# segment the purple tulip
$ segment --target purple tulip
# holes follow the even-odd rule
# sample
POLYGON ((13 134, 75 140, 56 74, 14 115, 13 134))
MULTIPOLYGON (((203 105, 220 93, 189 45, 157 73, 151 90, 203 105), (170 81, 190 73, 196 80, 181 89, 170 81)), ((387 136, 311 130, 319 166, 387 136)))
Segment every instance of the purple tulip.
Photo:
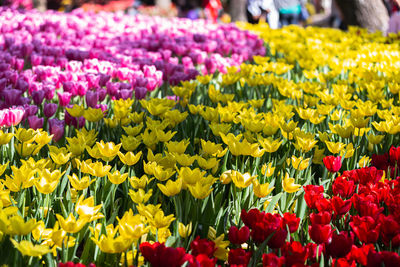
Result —
POLYGON ((139 100, 145 98, 145 97, 147 93, 147 88, 145 87, 136 87, 135 90, 135 98, 139 100))
POLYGON ((35 130, 41 128, 43 128, 44 120, 44 118, 40 118, 34 115, 27 117, 28 121, 29 127, 35 130))
POLYGON ((48 118, 52 117, 56 112, 58 107, 58 105, 54 103, 45 103, 44 106, 43 111, 44 115, 48 118))
POLYGON ((43 101, 45 96, 45 92, 42 90, 38 90, 40 91, 36 91, 32 92, 31 96, 33 100, 36 105, 41 105, 43 101))
POLYGON ((130 89, 121 89, 123 90, 119 90, 118 97, 119 98, 121 98, 125 100, 131 98, 132 98, 132 90, 130 89))
POLYGON ((79 128, 81 128, 85 125, 85 121, 86 121, 84 117, 80 117, 78 118, 72 117, 66 110, 65 115, 65 124, 79 128))
POLYGON ((98 92, 91 91, 87 91, 85 97, 86 103, 88 107, 94 108, 98 102, 99 100, 99 96, 98 92))
POLYGON ((64 131, 65 125, 64 121, 58 120, 57 118, 53 118, 48 120, 49 126, 49 131, 53 136, 53 140, 56 142, 62 138, 64 134, 64 131))

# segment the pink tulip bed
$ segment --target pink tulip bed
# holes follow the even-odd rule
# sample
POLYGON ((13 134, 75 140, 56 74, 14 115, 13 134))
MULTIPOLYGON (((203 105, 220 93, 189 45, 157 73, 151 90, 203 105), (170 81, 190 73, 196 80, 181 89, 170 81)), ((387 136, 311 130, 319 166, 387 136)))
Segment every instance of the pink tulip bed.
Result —
POLYGON ((219 24, 198 20, 136 16, 102 12, 95 14, 76 10, 70 13, 28 11, 0 8, 0 265, 17 266, 151 266, 155 267, 272 266, 400 266, 400 151, 399 142, 400 122, 398 64, 400 57, 397 36, 385 37, 358 29, 343 32, 325 29, 308 29, 292 26, 279 30, 272 30, 264 24, 250 25, 219 24))

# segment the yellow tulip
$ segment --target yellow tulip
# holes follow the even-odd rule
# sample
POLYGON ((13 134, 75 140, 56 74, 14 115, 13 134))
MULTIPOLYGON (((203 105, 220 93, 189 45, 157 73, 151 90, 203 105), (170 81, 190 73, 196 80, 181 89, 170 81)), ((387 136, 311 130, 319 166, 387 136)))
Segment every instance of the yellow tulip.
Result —
POLYGON ((124 182, 128 176, 128 173, 122 174, 117 170, 113 173, 108 173, 107 175, 110 182, 114 184, 120 184, 124 182))
POLYGON ((119 150, 122 145, 122 144, 115 145, 113 142, 109 142, 105 143, 102 139, 100 142, 96 142, 97 147, 99 150, 102 156, 109 158, 114 157, 118 154, 119 150))
POLYGON ((100 213, 99 212, 102 206, 102 204, 95 206, 94 205, 94 200, 93 196, 89 197, 90 198, 83 199, 85 195, 81 195, 78 200, 75 207, 75 210, 80 217, 80 218, 85 219, 86 219, 88 223, 93 221, 104 217, 104 215, 100 213))
POLYGON ((251 176, 248 172, 243 174, 237 171, 232 171, 232 180, 235 185, 240 188, 245 188, 249 186, 257 176, 251 176))
POLYGON ((55 181, 48 180, 44 177, 42 177, 40 178, 35 180, 35 186, 38 191, 43 194, 49 194, 53 192, 56 188, 59 182, 59 180, 53 180, 55 181))
POLYGON ((104 114, 101 108, 93 108, 89 107, 88 109, 84 111, 83 115, 86 120, 90 122, 97 122, 103 119, 104 115, 104 114))
POLYGON ((181 178, 174 181, 168 180, 166 184, 164 185, 160 183, 157 184, 158 188, 162 191, 163 194, 169 197, 179 194, 182 189, 182 178, 181 178))
POLYGON ((277 140, 275 140, 270 137, 266 138, 263 138, 259 136, 258 140, 260 144, 265 150, 266 152, 271 153, 276 152, 279 148, 283 141, 275 139, 277 140))
POLYGON ((178 171, 178 179, 182 179, 183 183, 183 188, 186 189, 188 185, 192 185, 196 184, 197 181, 201 181, 206 173, 206 171, 202 171, 198 168, 193 169, 193 170, 188 167, 181 167, 178 171))
POLYGON ((215 167, 218 168, 219 160, 218 160, 215 158, 204 159, 203 157, 199 156, 197 156, 197 162, 198 164, 202 169, 207 170, 215 168, 215 167))
POLYGON ((262 175, 265 175, 266 177, 270 177, 274 174, 275 168, 276 167, 272 167, 272 162, 267 165, 268 164, 263 164, 261 171, 262 175))
POLYGON ((122 147, 124 150, 128 151, 132 151, 136 150, 138 146, 142 143, 142 138, 141 136, 133 137, 135 136, 130 136, 122 135, 121 139, 122 147))
POLYGON ((193 185, 188 185, 189 190, 193 197, 194 197, 197 199, 203 199, 207 197, 212 191, 214 189, 210 188, 210 184, 203 183, 199 181, 198 181, 193 185))
POLYGON ((167 216, 165 216, 163 211, 161 210, 160 210, 156 212, 153 218, 147 218, 150 225, 156 228, 157 229, 169 227, 172 222, 173 221, 175 220, 174 215, 175 214, 171 214, 167 216))
POLYGON ((300 171, 305 169, 309 166, 309 162, 310 158, 302 159, 304 158, 300 156, 298 159, 296 156, 292 155, 291 160, 292 165, 296 170, 300 170, 300 171))
POLYGON ((30 128, 28 129, 22 128, 18 128, 15 135, 18 140, 22 143, 32 143, 35 139, 36 136, 38 132, 30 128))
POLYGON ((8 166, 9 162, 8 160, 5 164, 0 164, 0 176, 4 173, 8 166))
POLYGON ((61 228, 66 232, 69 233, 76 233, 80 231, 86 224, 88 222, 87 218, 79 218, 77 221, 76 219, 72 213, 70 213, 68 217, 66 219, 57 213, 56 216, 61 228))
POLYGON ((179 235, 183 238, 185 238, 189 237, 192 231, 192 222, 191 222, 185 226, 183 223, 179 222, 178 227, 178 231, 179 235))
POLYGON ((185 151, 190 143, 189 139, 184 139, 179 142, 175 141, 170 141, 166 143, 165 142, 165 146, 167 147, 168 152, 172 153, 183 154, 185 153, 185 151))
POLYGON ((90 163, 90 167, 92 171, 91 173, 93 176, 102 177, 106 176, 111 168, 111 166, 109 165, 104 165, 100 162, 99 161, 91 164, 90 163))
POLYGON ((223 184, 229 184, 232 180, 232 170, 228 170, 224 172, 220 175, 219 179, 222 183, 223 184))
POLYGON ((112 254, 125 252, 132 244, 134 240, 121 236, 119 236, 115 237, 115 234, 108 234, 107 232, 107 235, 101 235, 98 241, 97 239, 96 239, 92 237, 92 241, 99 247, 102 252, 112 254))
POLYGON ((142 152, 136 153, 136 155, 130 151, 129 151, 125 154, 118 152, 118 155, 121 161, 126 165, 131 166, 136 164, 139 160, 142 155, 142 152))
POLYGON ((293 183, 295 182, 294 178, 289 178, 289 174, 286 173, 285 177, 282 181, 282 186, 285 192, 289 193, 293 193, 299 191, 301 189, 301 185, 293 183))
POLYGON ((39 131, 38 132, 35 137, 35 141, 38 145, 43 146, 49 143, 52 139, 53 135, 49 135, 47 131, 41 131, 43 130, 39 131))
POLYGON ((273 187, 269 188, 269 183, 260 184, 258 180, 256 179, 254 179, 252 183, 253 183, 253 191, 255 195, 259 198, 261 198, 265 197, 271 193, 275 187, 273 187))
POLYGON ((80 180, 74 172, 71 177, 71 175, 69 175, 67 176, 70 182, 72 187, 77 190, 83 190, 89 187, 96 179, 92 179, 91 181, 89 176, 80 177, 82 178, 80 180))
POLYGON ((140 177, 140 178, 136 177, 133 177, 129 178, 130 185, 135 189, 140 189, 138 188, 144 189, 149 182, 155 178, 153 178, 149 179, 145 174, 140 177))
POLYGON ((122 218, 120 220, 117 216, 118 222, 120 235, 126 238, 137 240, 138 240, 149 231, 149 227, 144 224, 143 222, 145 218, 141 215, 140 214, 136 214, 134 215, 132 210, 130 209, 131 210, 125 212, 122 218))
POLYGON ((0 145, 4 145, 9 143, 14 135, 13 133, 4 133, 1 129, 0 131, 0 145))
POLYGON ((131 198, 133 202, 137 204, 142 203, 143 203, 147 202, 152 195, 153 190, 151 189, 147 191, 147 194, 143 189, 139 188, 138 191, 135 191, 130 189, 128 194, 131 198))
POLYGON ((58 165, 63 165, 67 163, 71 157, 72 153, 68 153, 66 154, 62 153, 58 153, 50 152, 49 154, 54 163, 56 163, 58 165))
POLYGON ((17 215, 13 216, 9 219, 9 225, 8 232, 6 229, 5 233, 11 235, 27 235, 31 233, 39 224, 36 220, 37 219, 31 219, 26 222, 24 220, 21 216, 17 215))
POLYGON ((74 104, 72 108, 66 108, 66 109, 71 116, 75 118, 77 118, 83 116, 84 112, 84 110, 83 106, 82 106, 75 104, 74 104))
POLYGON ((37 257, 41 257, 46 254, 51 252, 51 249, 46 245, 35 245, 31 242, 26 240, 23 240, 18 243, 15 239, 11 239, 10 240, 18 251, 20 251, 22 255, 26 256, 37 257))
POLYGON ((340 142, 335 143, 335 142, 326 141, 325 144, 326 144, 328 149, 331 153, 336 154, 340 153, 345 147, 346 145, 340 142))
POLYGON ((172 169, 168 168, 163 168, 163 167, 159 165, 154 168, 154 172, 153 174, 157 180, 161 181, 165 181, 169 179, 169 178, 177 172, 172 169))

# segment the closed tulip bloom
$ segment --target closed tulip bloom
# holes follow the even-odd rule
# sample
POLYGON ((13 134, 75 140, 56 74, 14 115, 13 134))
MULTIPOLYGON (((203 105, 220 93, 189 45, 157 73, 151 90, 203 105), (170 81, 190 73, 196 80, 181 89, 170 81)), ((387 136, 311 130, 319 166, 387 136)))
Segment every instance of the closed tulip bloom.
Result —
POLYGON ((192 222, 191 222, 185 226, 184 224, 180 222, 178 225, 178 231, 179 235, 183 238, 187 238, 191 234, 192 230, 192 222))
POLYGON ((68 105, 71 99, 72 95, 70 92, 62 92, 64 93, 58 92, 57 95, 58 93, 59 102, 60 106, 65 107, 68 105))
POLYGON ((338 172, 340 169, 342 164, 341 160, 341 156, 333 157, 335 156, 326 156, 325 158, 324 156, 323 162, 325 166, 328 170, 329 172, 334 173, 338 172))
POLYGON ((0 113, 0 127, 2 126, 9 127, 18 125, 22 120, 25 113, 25 110, 21 108, 17 107, 19 108, 12 108, 5 110, 4 110, 2 116, 0 113))
POLYGON ((58 107, 58 105, 54 103, 45 103, 44 106, 43 111, 44 115, 48 118, 52 117, 56 112, 58 107))
POLYGON ((240 229, 239 229, 235 226, 231 226, 229 230, 228 236, 231 243, 239 245, 245 243, 249 239, 250 235, 250 231, 249 227, 245 226, 244 226, 240 229))
POLYGON ((47 122, 49 122, 49 128, 50 134, 54 135, 53 136, 53 140, 56 142, 62 138, 64 134, 64 130, 65 126, 64 125, 64 121, 61 121, 55 118, 53 119, 51 119, 47 122))

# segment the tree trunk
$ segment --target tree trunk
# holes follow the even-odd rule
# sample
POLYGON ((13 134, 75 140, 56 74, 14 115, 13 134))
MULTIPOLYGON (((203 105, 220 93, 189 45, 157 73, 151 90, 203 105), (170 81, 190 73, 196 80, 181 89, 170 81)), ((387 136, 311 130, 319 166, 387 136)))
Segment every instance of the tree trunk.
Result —
POLYGON ((361 27, 366 28, 370 31, 379 31, 386 32, 388 28, 389 15, 387 10, 384 5, 382 0, 336 0, 337 5, 342 13, 344 22, 348 25, 360 26, 361 27))
POLYGON ((248 0, 230 0, 230 14, 232 22, 239 21, 247 21, 246 11, 247 1, 248 0))

